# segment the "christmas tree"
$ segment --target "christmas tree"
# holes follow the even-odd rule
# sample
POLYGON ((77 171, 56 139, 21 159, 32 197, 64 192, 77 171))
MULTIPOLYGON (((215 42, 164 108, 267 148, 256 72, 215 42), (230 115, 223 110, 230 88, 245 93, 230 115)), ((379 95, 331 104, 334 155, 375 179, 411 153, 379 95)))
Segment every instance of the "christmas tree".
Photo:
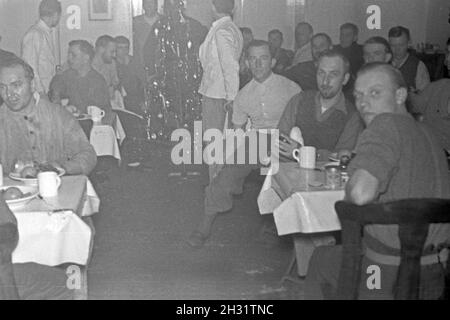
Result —
POLYGON ((147 80, 146 97, 147 123, 147 135, 150 140, 170 140, 171 133, 178 128, 185 128, 192 129, 194 121, 201 119, 201 96, 198 92, 201 80, 202 70, 198 55, 198 44, 194 39, 192 20, 184 15, 184 4, 182 0, 165 0, 164 7, 164 14, 154 27, 153 31, 158 40, 158 45, 154 69, 155 73, 148 74, 147 80))

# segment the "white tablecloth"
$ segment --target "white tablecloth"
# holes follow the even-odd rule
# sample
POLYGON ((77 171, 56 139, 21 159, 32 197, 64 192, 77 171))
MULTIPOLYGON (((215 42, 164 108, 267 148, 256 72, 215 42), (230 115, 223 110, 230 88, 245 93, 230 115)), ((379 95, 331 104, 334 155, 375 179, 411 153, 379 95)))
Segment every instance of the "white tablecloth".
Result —
POLYGON ((296 163, 281 163, 279 171, 275 176, 268 175, 258 198, 258 204, 261 215, 273 213, 277 229, 279 235, 293 234, 294 245, 297 264, 297 271, 299 276, 306 276, 310 259, 316 247, 324 245, 333 245, 335 242, 333 237, 322 233, 341 229, 340 223, 334 208, 335 203, 344 198, 344 190, 330 190, 323 187, 311 187, 318 182, 325 184, 325 173, 312 170, 300 169, 296 163))
MULTIPOLYGON (((13 263, 27 263, 32 262, 44 265, 55 266, 67 263, 86 265, 88 261, 92 238, 92 231, 82 218, 91 216, 99 210, 100 201, 87 177, 81 176, 69 176, 62 179, 62 184, 57 198, 50 200, 43 200, 36 198, 24 207, 12 210, 18 222, 19 242, 12 256, 13 263), (52 213, 51 211, 64 208, 63 212, 52 213)), ((15 182, 7 181, 7 185, 18 184, 15 182)))
POLYGON ((125 132, 119 118, 116 116, 116 122, 115 129, 109 125, 105 125, 94 123, 90 136, 90 143, 94 148, 96 152, 97 156, 112 156, 117 159, 121 161, 121 156, 119 146, 124 140, 126 136, 125 132))
POLYGON ((279 235, 285 235, 295 233, 314 233, 341 230, 340 222, 334 209, 334 204, 344 198, 344 190, 330 190, 323 187, 311 187, 309 184, 313 182, 325 182, 324 173, 311 170, 300 169, 297 164, 290 164, 282 163, 278 174, 273 176, 268 175, 258 198, 258 204, 261 214, 266 214, 273 213, 279 235))

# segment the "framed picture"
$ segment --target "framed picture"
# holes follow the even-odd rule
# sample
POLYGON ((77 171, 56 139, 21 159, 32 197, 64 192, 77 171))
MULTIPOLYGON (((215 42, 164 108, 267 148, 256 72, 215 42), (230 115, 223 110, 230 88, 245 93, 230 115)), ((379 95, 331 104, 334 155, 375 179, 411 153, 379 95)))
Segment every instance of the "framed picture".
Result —
POLYGON ((89 19, 92 20, 112 20, 113 16, 112 15, 112 0, 89 0, 89 19))

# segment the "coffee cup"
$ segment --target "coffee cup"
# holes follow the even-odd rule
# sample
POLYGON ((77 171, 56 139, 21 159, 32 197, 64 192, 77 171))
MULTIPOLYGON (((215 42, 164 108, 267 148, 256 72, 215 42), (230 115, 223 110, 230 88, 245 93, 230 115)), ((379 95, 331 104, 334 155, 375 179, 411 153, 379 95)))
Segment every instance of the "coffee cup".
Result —
POLYGON ((316 148, 314 147, 304 146, 299 149, 295 149, 293 152, 293 158, 299 163, 301 168, 310 169, 315 169, 316 165, 316 148))
POLYGON ((40 196, 44 198, 49 198, 56 197, 58 194, 58 190, 61 185, 61 179, 57 174, 56 172, 42 172, 38 174, 38 183, 40 196))
POLYGON ((88 113, 89 114, 94 122, 101 122, 101 121, 105 115, 105 111, 95 106, 90 106, 86 108, 88 113))

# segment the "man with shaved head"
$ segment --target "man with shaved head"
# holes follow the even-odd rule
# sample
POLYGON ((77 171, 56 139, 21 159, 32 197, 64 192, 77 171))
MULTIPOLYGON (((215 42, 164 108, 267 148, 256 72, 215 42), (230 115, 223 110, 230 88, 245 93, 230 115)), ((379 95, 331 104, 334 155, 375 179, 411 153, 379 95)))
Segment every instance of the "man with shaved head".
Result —
MULTIPOLYGON (((346 200, 357 205, 364 205, 376 202, 380 203, 413 198, 450 198, 450 189, 447 163, 441 145, 430 129, 415 120, 407 111, 405 104, 408 94, 407 85, 400 71, 388 64, 372 63, 364 66, 358 73, 354 92, 357 108, 366 125, 365 131, 360 135, 356 149, 356 156, 352 161, 348 170, 350 179, 346 187, 346 200)), ((369 276, 366 272, 367 268, 373 264, 381 268, 381 288, 377 290, 370 290, 365 286, 360 286, 359 299, 392 299, 399 265, 400 245, 398 234, 398 227, 372 225, 365 228, 363 239, 365 253, 362 262, 361 284, 366 284, 369 276)), ((425 243, 423 256, 430 259, 421 259, 420 299, 437 299, 443 294, 445 271, 443 264, 448 258, 448 252, 440 251, 436 248, 450 240, 450 226, 441 224, 436 224, 429 227, 428 237, 425 243)), ((308 299, 332 298, 336 291, 342 256, 342 246, 317 248, 311 260, 305 286, 305 292, 308 299)))

